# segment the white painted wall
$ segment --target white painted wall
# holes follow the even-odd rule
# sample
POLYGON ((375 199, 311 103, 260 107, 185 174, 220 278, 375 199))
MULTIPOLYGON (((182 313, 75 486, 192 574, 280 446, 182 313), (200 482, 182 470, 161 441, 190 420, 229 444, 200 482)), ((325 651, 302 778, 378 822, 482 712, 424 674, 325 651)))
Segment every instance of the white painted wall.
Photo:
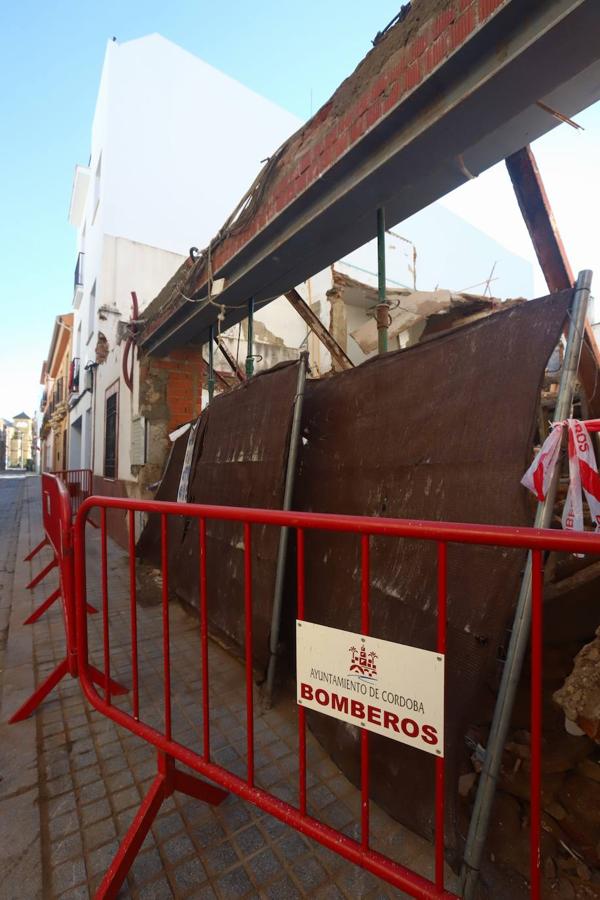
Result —
POLYGON ((135 377, 133 398, 121 379, 121 345, 116 344, 118 320, 130 320, 131 290, 136 290, 141 310, 156 296, 194 246, 203 247, 216 232, 254 179, 261 164, 300 124, 298 119, 159 35, 155 34, 121 44, 108 42, 92 128, 88 185, 85 194, 85 175, 76 182, 78 193, 70 212, 77 229, 77 250, 85 253, 83 292, 75 317, 74 334, 81 328, 80 347, 73 352, 81 358, 80 396, 86 383, 85 366, 94 363, 99 330, 107 337, 109 358, 95 369, 95 391, 83 395, 71 414, 73 451, 70 464, 76 468, 92 461, 95 474, 103 475, 105 391, 119 379, 118 479, 131 480, 131 416, 137 414, 138 370, 135 377), (118 309, 100 321, 97 311, 104 305, 118 309), (85 422, 94 419, 94 451, 90 445, 90 431, 85 422), (90 308, 95 284, 95 310, 90 308))
POLYGON ((109 97, 102 176, 106 179, 105 232, 186 255, 192 245, 202 248, 208 243, 254 180, 264 158, 273 153, 302 123, 295 117, 156 33, 124 44, 109 43, 105 65, 108 69, 109 97))

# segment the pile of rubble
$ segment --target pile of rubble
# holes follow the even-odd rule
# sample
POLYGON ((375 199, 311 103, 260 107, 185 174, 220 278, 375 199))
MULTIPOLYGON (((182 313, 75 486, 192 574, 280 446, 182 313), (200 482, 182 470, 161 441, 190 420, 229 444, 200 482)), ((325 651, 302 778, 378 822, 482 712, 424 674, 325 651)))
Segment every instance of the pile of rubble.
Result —
MULTIPOLYGON (((572 725, 565 727, 565 710, 570 718, 583 709, 591 713, 595 696, 595 713, 597 717, 600 694, 600 641, 598 637, 577 654, 572 674, 573 657, 578 645, 572 643, 546 648, 544 668, 544 743, 542 749, 542 848, 544 895, 566 899, 600 897, 600 744, 572 725)), ((482 871, 490 896, 528 897, 529 860, 529 781, 530 777, 529 684, 523 678, 513 717, 513 728, 506 745, 487 849, 486 863, 482 871)), ((475 752, 472 759, 473 772, 461 777, 461 792, 469 801, 473 798, 482 754, 475 752)), ((474 742, 484 746, 487 734, 483 729, 473 734, 474 742)), ((470 802, 464 807, 467 816, 470 802)))

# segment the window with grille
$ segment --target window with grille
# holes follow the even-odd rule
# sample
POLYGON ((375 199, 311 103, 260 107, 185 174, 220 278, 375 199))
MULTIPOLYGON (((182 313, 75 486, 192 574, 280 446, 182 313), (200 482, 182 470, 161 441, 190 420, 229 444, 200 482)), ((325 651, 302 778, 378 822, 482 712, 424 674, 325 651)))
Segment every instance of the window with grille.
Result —
POLYGON ((117 426, 118 404, 118 394, 116 391, 106 398, 105 417, 105 442, 104 465, 104 477, 109 478, 116 478, 117 452, 117 426))

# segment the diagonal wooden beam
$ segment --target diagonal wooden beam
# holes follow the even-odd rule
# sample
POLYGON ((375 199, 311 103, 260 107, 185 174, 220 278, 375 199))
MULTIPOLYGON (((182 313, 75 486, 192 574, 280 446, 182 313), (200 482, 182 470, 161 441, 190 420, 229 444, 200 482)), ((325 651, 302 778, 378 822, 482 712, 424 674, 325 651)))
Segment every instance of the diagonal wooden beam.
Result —
MULTIPOLYGON (((535 250, 541 268, 551 293, 572 287, 575 280, 535 158, 530 147, 526 146, 510 156, 505 161, 517 200, 535 250)), ((584 343, 579 367, 580 376, 592 416, 600 416, 600 350, 590 323, 586 318, 584 343)))
POLYGON ((286 297, 292 306, 329 352, 334 360, 342 370, 354 368, 353 364, 345 352, 328 330, 316 314, 304 300, 295 288, 284 293, 286 297))
POLYGON ((526 146, 510 156, 506 158, 505 162, 521 212, 550 292, 558 291, 572 287, 575 277, 566 254, 535 158, 530 147, 526 146))
POLYGON ((246 381, 246 376, 244 372, 219 336, 215 336, 215 340, 216 344, 232 370, 240 382, 246 381))

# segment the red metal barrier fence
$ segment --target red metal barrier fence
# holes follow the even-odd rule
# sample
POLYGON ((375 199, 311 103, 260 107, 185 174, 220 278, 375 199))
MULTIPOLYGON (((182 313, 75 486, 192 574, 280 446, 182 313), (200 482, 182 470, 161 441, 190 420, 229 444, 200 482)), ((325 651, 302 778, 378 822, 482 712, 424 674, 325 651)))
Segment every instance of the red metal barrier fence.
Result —
MULTIPOLYGON (((62 470, 52 473, 42 473, 42 483, 45 476, 51 474, 59 478, 66 485, 70 504, 72 520, 74 519, 81 505, 85 499, 91 496, 93 482, 92 471, 88 469, 75 469, 71 470, 62 470)), ((50 544, 46 533, 41 542, 26 555, 24 562, 30 561, 45 547, 50 544)), ((27 587, 32 588, 43 579, 48 572, 57 565, 54 559, 51 565, 47 566, 27 587)))
MULTIPOLYGON (((59 567, 59 587, 28 618, 24 624, 30 624, 39 618, 57 599, 61 597, 65 629, 66 656, 38 687, 31 696, 11 717, 9 723, 15 723, 28 717, 66 674, 77 677, 78 673, 76 611, 74 584, 73 529, 70 499, 65 486, 57 476, 47 473, 42 475, 42 510, 43 526, 47 541, 54 553, 53 561, 33 581, 30 586, 36 584, 52 567, 59 567)), ((105 683, 105 676, 91 666, 88 670, 91 679, 105 683)), ((115 694, 127 692, 122 686, 113 681, 112 689, 115 694)), ((84 614, 97 611, 88 604, 84 604, 84 614)))
POLYGON ((65 484, 70 498, 72 515, 74 519, 85 498, 86 499, 92 495, 93 478, 91 469, 70 469, 66 470, 60 470, 52 473, 57 477, 65 484))
MULTIPOLYGON (((60 580, 59 587, 52 592, 45 601, 29 615, 23 624, 34 624, 64 593, 64 584, 66 580, 60 561, 63 548, 67 547, 57 530, 59 522, 61 528, 66 529, 65 523, 68 519, 70 530, 79 506, 91 494, 92 476, 91 470, 66 470, 59 473, 43 473, 41 478, 42 494, 42 519, 44 534, 43 540, 26 556, 24 561, 30 561, 44 546, 49 546, 53 554, 52 560, 27 584, 26 589, 32 590, 55 568, 59 567, 60 580)), ((94 613, 98 611, 88 603, 88 611, 94 613)), ((73 576, 69 578, 73 585, 73 576)))
MULTIPOLYGON (((599 553, 600 536, 523 528, 430 522, 194 505, 185 505, 185 517, 199 522, 199 646, 201 654, 203 745, 200 754, 174 738, 172 729, 171 656, 169 613, 168 516, 182 516, 181 504, 94 497, 84 503, 76 521, 75 531, 79 661, 80 682, 89 701, 102 714, 156 747, 158 754, 158 774, 99 889, 97 898, 115 897, 164 799, 177 790, 217 805, 229 791, 250 802, 328 848, 412 896, 420 898, 454 897, 444 884, 444 757, 435 758, 435 874, 433 882, 378 852, 371 846, 369 828, 369 732, 361 729, 361 839, 356 841, 307 813, 306 711, 298 706, 299 750, 298 773, 298 806, 285 802, 255 784, 252 637, 252 530, 254 526, 285 526, 296 531, 297 563, 297 622, 305 622, 305 532, 312 530, 357 534, 361 544, 360 604, 362 633, 369 636, 370 540, 374 536, 430 541, 437 547, 437 653, 446 653, 447 548, 450 543, 529 549, 532 554, 531 741, 531 897, 540 897, 541 775, 541 710, 543 551, 599 553), (209 718, 208 610, 210 601, 206 577, 207 529, 208 520, 238 522, 243 527, 246 708, 246 778, 240 776, 212 761, 209 718), (94 671, 88 663, 87 617, 85 613, 86 583, 85 525, 87 514, 94 508, 100 508, 102 606, 104 626, 103 650, 106 679, 110 675, 111 649, 109 643, 109 597, 107 565, 106 509, 127 511, 130 534, 129 550, 130 592, 129 602, 130 646, 133 685, 131 714, 113 703, 111 682, 106 681, 102 697, 94 685, 94 671), (161 728, 148 723, 140 709, 135 547, 135 512, 153 513, 161 516, 162 566, 162 665, 164 690, 161 728), (177 770, 177 761, 213 781, 219 788, 177 770)), ((120 649, 127 645, 120 636, 120 649)))

